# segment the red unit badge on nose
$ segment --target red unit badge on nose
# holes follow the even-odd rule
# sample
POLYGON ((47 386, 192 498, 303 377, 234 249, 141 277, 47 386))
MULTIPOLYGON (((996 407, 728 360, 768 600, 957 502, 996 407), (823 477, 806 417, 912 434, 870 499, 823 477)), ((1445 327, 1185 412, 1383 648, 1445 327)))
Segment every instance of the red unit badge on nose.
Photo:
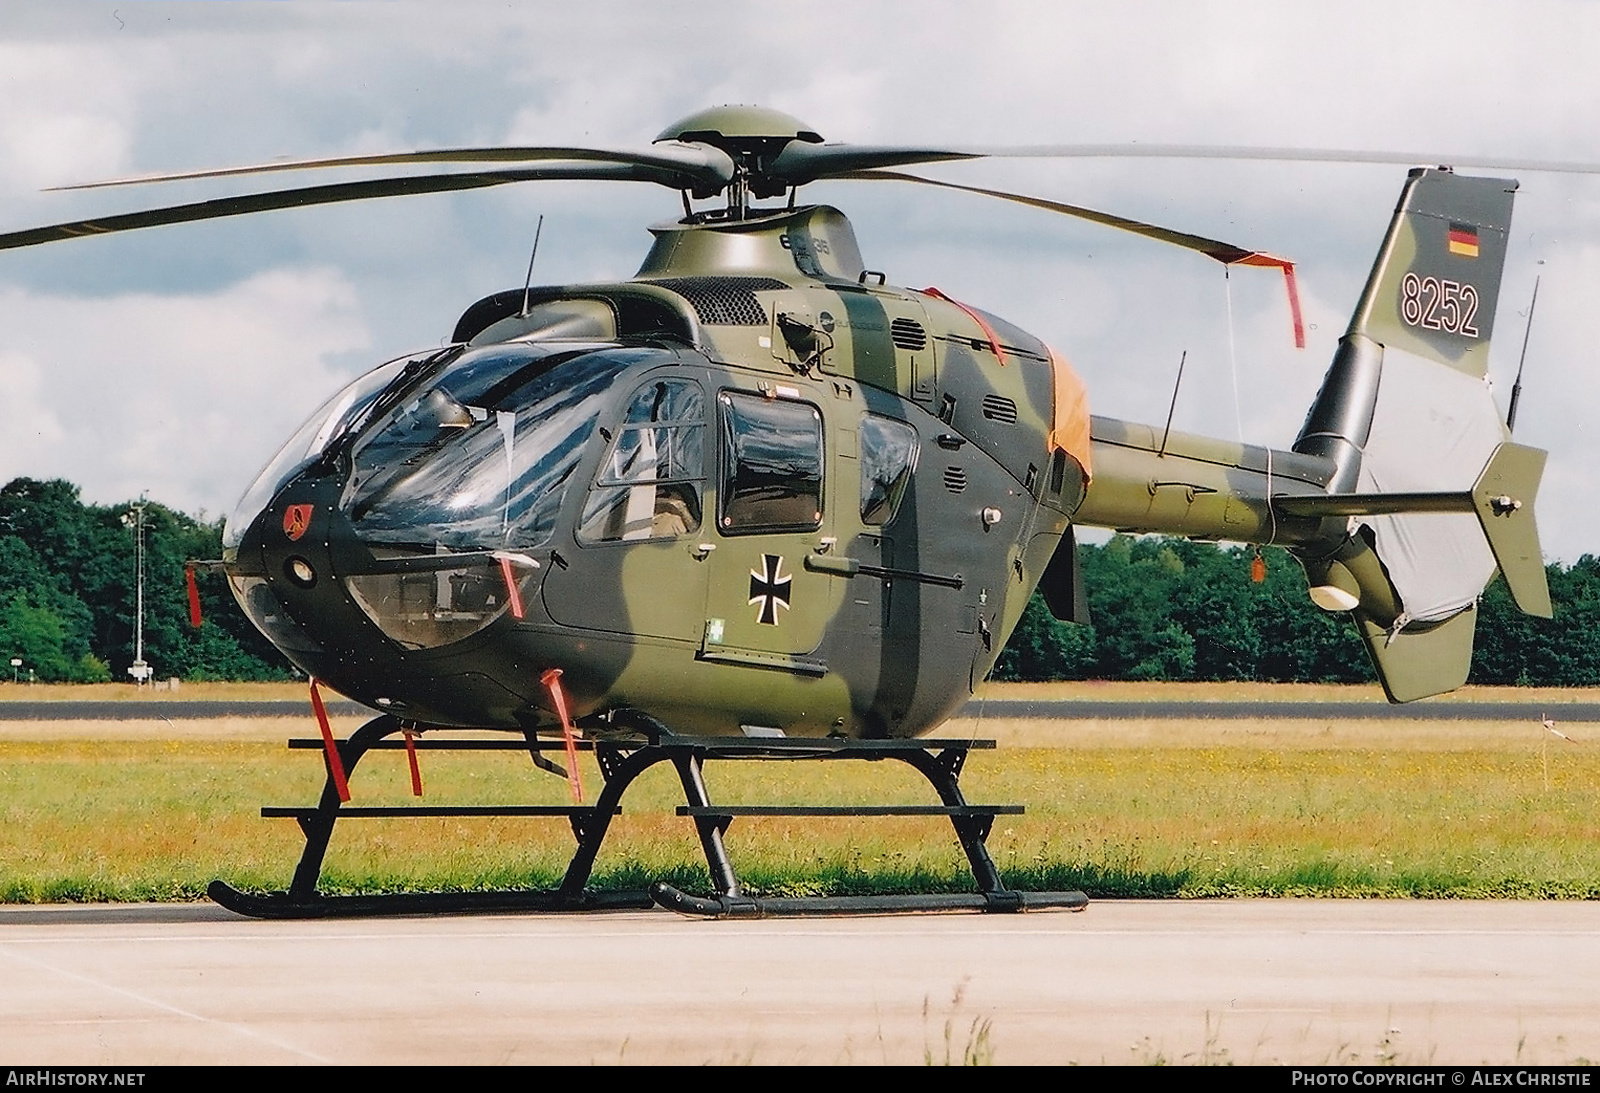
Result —
POLYGON ((289 505, 285 512, 283 522, 283 529, 285 534, 290 541, 296 541, 304 535, 309 526, 314 507, 310 504, 289 505))

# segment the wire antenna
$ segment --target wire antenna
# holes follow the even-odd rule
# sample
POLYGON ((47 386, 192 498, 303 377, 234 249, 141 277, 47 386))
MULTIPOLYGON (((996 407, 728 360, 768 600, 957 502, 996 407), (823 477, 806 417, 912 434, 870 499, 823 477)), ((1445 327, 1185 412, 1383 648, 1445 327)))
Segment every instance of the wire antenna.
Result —
POLYGON ((1523 372, 1541 277, 1536 278, 1527 321, 1518 369, 1510 397, 1507 416, 1507 428, 1509 434, 1513 429, 1521 392, 1523 372))
POLYGON ((1180 364, 1178 369, 1161 444, 1158 453, 1158 458, 1164 456, 1165 451, 1178 395, 1187 354, 1186 348, 1180 358, 1180 364))
POLYGON ((524 292, 521 310, 518 317, 526 316, 529 310, 529 301, 531 285, 531 278, 539 244, 544 216, 541 214, 538 219, 535 237, 533 244, 525 280, 524 292))

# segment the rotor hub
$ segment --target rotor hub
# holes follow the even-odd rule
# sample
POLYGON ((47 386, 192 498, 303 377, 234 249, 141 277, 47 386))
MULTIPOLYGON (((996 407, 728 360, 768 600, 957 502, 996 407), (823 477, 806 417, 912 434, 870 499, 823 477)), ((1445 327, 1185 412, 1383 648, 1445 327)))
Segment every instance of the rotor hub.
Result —
POLYGON ((773 175, 770 169, 773 161, 792 143, 822 144, 823 138, 799 119, 780 111, 757 106, 727 105, 698 111, 664 129, 654 142, 675 141, 705 144, 723 151, 735 162, 735 176, 727 186, 730 213, 741 220, 748 210, 748 199, 779 197, 791 184, 773 175))
POLYGON ((655 138, 656 143, 671 140, 706 143, 732 153, 763 146, 779 148, 794 140, 810 143, 822 143, 823 138, 799 119, 780 111, 762 107, 739 105, 726 105, 698 111, 670 125, 655 138))

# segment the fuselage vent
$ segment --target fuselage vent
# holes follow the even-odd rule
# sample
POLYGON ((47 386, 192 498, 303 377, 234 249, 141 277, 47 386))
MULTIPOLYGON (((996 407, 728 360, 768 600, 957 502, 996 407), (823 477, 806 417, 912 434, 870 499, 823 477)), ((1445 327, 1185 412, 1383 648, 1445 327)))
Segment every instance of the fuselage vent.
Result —
POLYGON ((1018 417, 1016 403, 1008 397, 992 394, 984 396, 982 402, 982 413, 985 418, 1007 424, 1014 424, 1018 417))
POLYGON ((914 351, 926 349, 927 339, 925 330, 916 320, 907 318, 894 318, 891 323, 891 340, 897 348, 914 351))
POLYGON ((968 481, 964 468, 953 466, 947 466, 943 475, 944 484, 948 491, 955 493, 961 493, 966 489, 968 481))
POLYGON ((770 320, 754 293, 758 291, 780 291, 788 286, 774 278, 755 277, 694 277, 690 278, 669 278, 648 282, 677 293, 689 301, 703 325, 726 325, 765 326, 770 320))

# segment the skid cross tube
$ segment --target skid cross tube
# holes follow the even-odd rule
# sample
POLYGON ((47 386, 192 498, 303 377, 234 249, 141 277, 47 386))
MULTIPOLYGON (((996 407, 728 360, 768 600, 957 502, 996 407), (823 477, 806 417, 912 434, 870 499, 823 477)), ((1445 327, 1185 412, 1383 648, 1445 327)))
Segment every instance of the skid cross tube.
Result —
MULTIPOLYGON (((968 804, 958 782, 969 750, 994 748, 993 740, 890 740, 676 737, 655 719, 633 714, 625 723, 639 738, 585 740, 577 746, 594 752, 605 784, 593 806, 354 806, 342 804, 328 754, 321 755, 329 776, 315 808, 267 806, 262 815, 295 818, 307 839, 288 891, 263 895, 240 892, 218 879, 207 891, 222 906, 253 917, 283 918, 452 912, 578 911, 659 906, 689 914, 722 917, 879 913, 939 910, 1014 911, 1043 908, 1081 909, 1088 901, 1082 893, 1017 892, 1006 888, 985 844, 995 816, 1022 814, 1021 806, 968 804), (975 893, 764 899, 745 894, 723 839, 735 816, 849 816, 938 815, 948 817, 967 859, 977 889, 975 893), (362 896, 324 896, 317 888, 333 829, 340 818, 445 816, 565 816, 577 844, 562 880, 556 889, 457 893, 425 892, 362 896), (709 898, 690 895, 659 881, 642 891, 595 891, 588 886, 601 845, 628 789, 641 774, 664 761, 673 764, 687 803, 676 811, 694 823, 714 891, 709 898), (882 760, 901 760, 923 775, 939 796, 940 806, 716 805, 711 801, 703 773, 706 760, 882 760)), ((379 715, 336 746, 347 780, 368 751, 399 749, 403 722, 391 715, 379 715)), ((542 769, 541 742, 529 731, 521 739, 417 740, 418 749, 527 751, 542 769)), ((321 748, 321 740, 291 740, 290 748, 321 748)))

